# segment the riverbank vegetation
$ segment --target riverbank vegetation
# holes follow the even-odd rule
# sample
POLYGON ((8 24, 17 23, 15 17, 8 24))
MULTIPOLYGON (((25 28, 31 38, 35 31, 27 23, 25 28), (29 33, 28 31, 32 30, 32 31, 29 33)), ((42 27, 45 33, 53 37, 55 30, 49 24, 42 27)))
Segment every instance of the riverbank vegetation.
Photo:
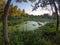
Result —
MULTIPOLYGON (((38 15, 36 16, 32 14, 33 15, 31 15, 27 13, 26 13, 24 9, 22 10, 18 9, 18 6, 15 5, 15 6, 12 4, 11 3, 8 15, 8 22, 7 20, 8 24, 8 28, 7 28, 10 42, 9 44, 12 45, 60 45, 60 21, 59 24, 59 28, 57 32, 56 31, 56 13, 53 13, 51 17, 49 14, 38 15), (22 30, 17 28, 19 27, 16 25, 19 25, 24 22, 26 21, 30 21, 43 22, 49 22, 43 26, 38 28, 38 29, 34 30, 30 31, 32 30, 26 31, 20 31, 22 30)), ((0 0, 0 8, 1 6, 0 11, 0 45, 5 45, 3 35, 3 29, 2 31, 3 27, 2 29, 3 25, 2 23, 3 21, 4 8, 6 3, 2 0, 0 0)), ((60 15, 59 18, 60 20, 60 15)))
MULTIPOLYGON (((59 27, 59 31, 57 34, 56 36, 56 31, 55 27, 56 27, 55 23, 49 23, 45 25, 46 26, 41 27, 38 29, 31 31, 21 31, 16 28, 17 27, 12 26, 12 29, 10 29, 10 26, 8 30, 9 30, 9 35, 10 41, 10 45, 53 45, 51 44, 55 45, 59 45, 60 43, 60 33, 59 32, 60 32, 60 28, 59 27)), ((1 27, 0 28, 0 45, 4 45, 2 34, 1 27)))

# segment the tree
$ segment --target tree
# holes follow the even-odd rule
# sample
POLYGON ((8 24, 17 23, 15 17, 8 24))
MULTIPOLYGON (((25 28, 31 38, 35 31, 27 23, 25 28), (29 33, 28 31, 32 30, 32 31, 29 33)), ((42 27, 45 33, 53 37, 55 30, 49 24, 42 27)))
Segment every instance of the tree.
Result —
POLYGON ((10 7, 8 16, 11 17, 11 16, 15 17, 16 16, 20 16, 21 14, 21 10, 17 8, 19 7, 16 5, 15 6, 12 4, 11 3, 10 7))
POLYGON ((4 1, 2 0, 0 0, 0 5, 3 4, 4 1))
POLYGON ((17 16, 18 15, 17 12, 18 14, 17 9, 18 7, 13 5, 14 4, 10 5, 9 14, 9 16, 17 16))
POLYGON ((8 45, 9 43, 8 32, 7 28, 8 24, 7 20, 8 18, 8 14, 9 8, 11 1, 12 0, 8 0, 6 5, 5 5, 3 18, 3 34, 5 45, 8 45))
MULTIPOLYGON (((5 45, 9 45, 8 31, 7 29, 8 27, 8 22, 7 24, 8 19, 8 15, 10 4, 12 0, 7 0, 7 2, 4 9, 3 21, 3 34, 5 45)), ((18 2, 23 2, 21 1, 26 2, 27 2, 27 0, 15 0, 18 2)), ((31 1, 35 1, 33 0, 28 0, 31 1)))
POLYGON ((4 6, 5 4, 3 0, 0 0, 0 19, 2 19, 3 12, 4 10, 4 6))
POLYGON ((51 10, 53 6, 55 8, 55 12, 57 16, 56 19, 57 17, 56 29, 56 31, 58 31, 59 23, 59 18, 58 11, 60 11, 60 10, 57 10, 60 9, 60 2, 59 4, 60 0, 39 0, 35 5, 32 11, 35 10, 40 7, 44 8, 48 6, 46 5, 50 5, 51 6, 51 10), (58 8, 57 7, 56 3, 57 5, 58 3, 58 8))
POLYGON ((26 16, 26 13, 24 9, 23 9, 21 13, 22 16, 26 16))

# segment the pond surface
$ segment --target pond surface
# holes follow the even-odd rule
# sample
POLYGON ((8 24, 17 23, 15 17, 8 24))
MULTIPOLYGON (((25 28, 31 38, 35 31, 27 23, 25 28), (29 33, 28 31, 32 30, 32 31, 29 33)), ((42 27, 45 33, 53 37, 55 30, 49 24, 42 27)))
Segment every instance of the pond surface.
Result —
POLYGON ((48 22, 42 22, 38 21, 40 22, 32 21, 27 21, 23 23, 21 23, 18 27, 18 29, 26 31, 25 30, 27 31, 28 30, 33 30, 37 29, 42 26, 43 26, 48 22))

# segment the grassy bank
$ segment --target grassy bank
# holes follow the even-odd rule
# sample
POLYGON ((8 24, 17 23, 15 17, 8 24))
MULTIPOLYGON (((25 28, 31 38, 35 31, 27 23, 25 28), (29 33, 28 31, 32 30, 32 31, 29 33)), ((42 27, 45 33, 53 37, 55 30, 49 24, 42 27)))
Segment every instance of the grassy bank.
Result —
MULTIPOLYGON (((11 45, 59 45, 60 43, 60 29, 59 27, 59 31, 56 36, 56 31, 55 27, 56 27, 55 23, 49 23, 44 26, 36 30, 32 31, 22 31, 18 30, 15 26, 9 26, 8 28, 9 32, 10 44, 11 45), (11 29, 11 27, 12 27, 12 28, 11 29)), ((2 33, 0 29, 1 34, 0 32, 0 45, 4 45, 2 34, 2 33)), ((1 24, 0 22, 1 26, 3 25, 1 24)), ((1 28, 1 27, 0 26, 0 28, 1 28)))

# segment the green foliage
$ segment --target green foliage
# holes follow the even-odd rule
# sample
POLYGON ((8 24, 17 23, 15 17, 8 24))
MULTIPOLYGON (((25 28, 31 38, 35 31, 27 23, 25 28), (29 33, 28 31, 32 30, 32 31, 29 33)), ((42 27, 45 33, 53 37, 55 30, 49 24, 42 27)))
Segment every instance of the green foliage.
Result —
POLYGON ((4 8, 4 4, 5 6, 4 0, 0 0, 0 21, 1 19, 3 14, 4 8))
MULTIPOLYGON (((10 6, 9 13, 9 17, 8 21, 9 27, 8 28, 10 41, 10 45, 60 45, 60 27, 59 29, 59 33, 58 31, 56 35, 56 28, 55 30, 56 26, 55 23, 56 25, 55 21, 54 23, 49 23, 42 27, 36 30, 32 31, 21 31, 16 28, 18 28, 17 23, 18 25, 24 21, 29 21, 27 20, 32 21, 43 21, 41 22, 45 21, 52 20, 51 18, 50 19, 48 15, 40 16, 35 16, 27 14, 26 13, 24 9, 21 11, 20 9, 18 10, 16 5, 15 7, 12 3, 10 6), (13 20, 12 21, 12 19, 13 19, 13 20)), ((4 45, 3 39, 2 35, 3 37, 2 32, 2 22, 0 22, 0 45, 4 45)), ((3 6, 0 6, 1 7, 0 10, 0 11, 2 14, 0 14, 1 16, 3 13, 3 10, 5 9, 2 8, 3 6)), ((29 0, 31 1, 33 0, 29 0)), ((54 21, 50 21, 52 22, 54 21)), ((4 4, 3 3, 3 5, 4 5, 4 4)))
POLYGON ((55 24, 54 23, 51 23, 47 24, 39 29, 32 31, 21 31, 17 30, 13 32, 10 34, 10 38, 11 42, 10 41, 11 45, 16 45, 14 44, 19 45, 53 45, 51 44, 55 45, 59 45, 60 41, 59 39, 60 35, 60 33, 57 33, 57 36, 55 32, 56 32, 54 28, 55 28, 55 24), (50 26, 50 24, 51 24, 51 25, 50 26), (52 26, 52 27, 51 28, 51 26, 52 26), (47 27, 48 27, 48 28, 47 29, 47 27), (53 29, 52 30, 52 28, 53 28, 53 29), (58 42, 55 42, 56 41, 58 42))
POLYGON ((47 30, 47 32, 53 32, 56 31, 55 27, 56 28, 56 26, 55 23, 49 23, 45 25, 44 27, 41 28, 45 31, 47 30), (47 28, 46 28, 47 27, 47 28), (54 28, 53 28, 54 27, 54 28), (47 29, 48 29, 48 30, 47 29))
POLYGON ((4 0, 0 0, 0 5, 3 4, 4 0))
MULTIPOLYGON (((8 15, 9 17, 13 16, 12 17, 22 16, 20 15, 26 16, 26 13, 24 9, 21 11, 21 10, 17 8, 19 7, 15 5, 15 6, 12 4, 11 3, 8 15)), ((0 4, 0 20, 2 16, 4 11, 5 2, 2 0, 0 0, 0 2, 3 2, 1 3, 0 4)))
MULTIPOLYGON (((56 32, 55 27, 56 27, 55 23, 49 23, 44 26, 36 30, 30 31, 21 31, 16 28, 19 28, 14 25, 15 26, 9 26, 8 28, 9 32, 10 44, 11 45, 53 45, 51 44, 55 45, 59 45, 60 41, 60 30, 57 34, 56 36, 56 32), (56 41, 56 42, 55 43, 55 41, 56 41)), ((2 28, 2 23, 0 23, 0 45, 4 45, 3 42, 2 34, 1 29, 2 31, 1 26, 2 28)))
POLYGON ((21 12, 22 11, 18 10, 18 7, 13 5, 13 4, 10 5, 9 16, 15 16, 13 17, 18 16, 20 16, 21 12))

